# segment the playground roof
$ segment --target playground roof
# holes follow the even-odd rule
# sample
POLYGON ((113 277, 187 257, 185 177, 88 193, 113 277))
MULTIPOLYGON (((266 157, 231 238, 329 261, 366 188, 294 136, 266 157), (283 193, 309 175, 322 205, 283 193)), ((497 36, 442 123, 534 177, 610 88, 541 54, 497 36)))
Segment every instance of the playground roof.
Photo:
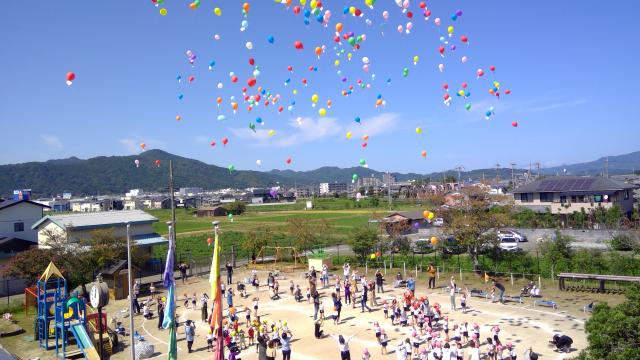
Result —
POLYGON ((127 211, 112 211, 84 213, 79 213, 60 215, 46 215, 31 227, 34 231, 49 221, 54 223, 63 229, 72 228, 77 230, 86 229, 92 229, 105 227, 124 226, 128 223, 133 224, 150 224, 158 221, 157 218, 141 210, 131 210, 127 211))
POLYGON ((48 281, 54 275, 60 278, 64 279, 63 275, 61 273, 54 263, 50 262, 46 269, 40 278, 40 280, 48 281))

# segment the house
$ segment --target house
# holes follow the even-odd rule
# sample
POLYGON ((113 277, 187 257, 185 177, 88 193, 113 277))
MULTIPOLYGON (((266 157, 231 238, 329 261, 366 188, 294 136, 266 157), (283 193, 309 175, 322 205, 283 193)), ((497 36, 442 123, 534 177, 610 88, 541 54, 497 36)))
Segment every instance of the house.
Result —
POLYGON ((408 211, 404 212, 398 212, 392 213, 382 219, 386 226, 387 232, 389 232, 392 227, 397 224, 403 224, 407 228, 401 233, 406 234, 419 231, 418 229, 426 226, 428 222, 424 217, 423 212, 419 211, 408 211))
POLYGON ((48 215, 41 219, 30 227, 38 233, 38 247, 47 248, 47 242, 50 233, 59 234, 65 239, 68 244, 76 244, 81 240, 90 238, 94 230, 103 229, 112 229, 116 237, 126 237, 126 223, 130 224, 130 235, 136 246, 143 247, 151 247, 158 244, 163 244, 168 241, 154 231, 152 224, 157 223, 158 219, 140 210, 117 211, 55 215, 48 215))
POLYGON ((220 206, 215 206, 217 207, 202 207, 197 209, 196 214, 197 217, 209 217, 222 216, 226 216, 228 211, 224 208, 220 206))
POLYGON ((552 214, 569 214, 583 209, 588 212, 599 207, 607 209, 617 205, 624 214, 630 214, 633 210, 633 192, 638 186, 603 177, 552 176, 550 176, 522 186, 514 191, 514 197, 515 205, 523 206, 541 212, 548 208, 552 214))
MULTIPOLYGON (((103 281, 106 283, 109 289, 109 298, 112 300, 126 299, 129 294, 128 279, 128 264, 127 260, 121 260, 99 271, 102 276, 103 281)), ((133 269, 132 277, 134 280, 138 274, 139 276, 139 271, 134 264, 133 269)))
POLYGON ((0 237, 24 240, 37 245, 38 239, 38 235, 37 231, 32 230, 31 226, 40 220, 43 216, 43 210, 50 207, 34 201, 28 200, 5 200, 0 203, 0 237))

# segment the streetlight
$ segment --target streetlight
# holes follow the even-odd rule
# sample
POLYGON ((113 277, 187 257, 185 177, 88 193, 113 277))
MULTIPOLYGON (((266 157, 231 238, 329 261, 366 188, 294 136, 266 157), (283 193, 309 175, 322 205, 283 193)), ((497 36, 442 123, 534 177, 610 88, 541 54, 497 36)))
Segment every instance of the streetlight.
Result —
POLYGON ((134 330, 133 307, 133 293, 132 274, 133 270, 131 258, 131 246, 130 227, 130 223, 126 221, 127 254, 128 276, 129 307, 130 323, 130 333, 131 343, 130 345, 131 359, 135 360, 135 347, 134 330))

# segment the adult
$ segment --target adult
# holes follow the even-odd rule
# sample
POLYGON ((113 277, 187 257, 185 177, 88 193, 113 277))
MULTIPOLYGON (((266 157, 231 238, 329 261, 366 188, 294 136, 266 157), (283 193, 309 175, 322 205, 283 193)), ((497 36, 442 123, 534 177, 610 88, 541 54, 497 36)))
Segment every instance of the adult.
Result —
POLYGON ((207 302, 209 298, 209 296, 205 293, 204 292, 200 300, 201 302, 201 316, 202 322, 207 322, 208 318, 208 309, 207 302))
POLYGON ((164 318, 164 304, 161 298, 158 299, 157 308, 158 320, 158 324, 157 328, 160 329, 162 329, 162 325, 164 318))
POLYGON ((395 279, 394 287, 400 287, 405 283, 403 279, 402 275, 399 271, 396 276, 396 281, 395 279))
POLYGON ((290 345, 291 335, 292 335, 290 331, 286 331, 281 334, 279 338, 280 341, 283 360, 290 360, 291 358, 291 349, 290 345))
POLYGON ((505 289, 504 285, 503 285, 496 280, 494 278, 493 283, 493 289, 494 291, 497 290, 499 291, 499 299, 500 303, 504 303, 504 297, 505 289))
POLYGON ((324 288, 328 286, 329 282, 328 268, 326 264, 323 264, 322 266, 321 279, 323 287, 324 288))
POLYGON ((274 340, 270 340, 268 343, 266 353, 266 359, 269 360, 275 360, 277 352, 277 348, 276 343, 274 340))
POLYGON ((314 320, 317 320, 317 316, 319 311, 320 301, 320 294, 316 291, 312 294, 314 309, 314 320))
POLYGON ((141 310, 140 304, 139 304, 135 290, 132 296, 130 296, 130 297, 133 304, 133 307, 136 314, 140 314, 141 310))
POLYGON ((181 274, 182 284, 186 283, 187 279, 187 270, 189 267, 186 263, 182 262, 178 267, 181 274))
POLYGON ((569 352, 573 341, 569 336, 555 334, 552 339, 551 343, 555 345, 558 351, 563 352, 569 352))
POLYGON ((368 283, 369 289, 369 299, 370 305, 371 307, 375 306, 378 306, 376 299, 376 293, 375 289, 376 287, 373 281, 371 281, 368 283))
POLYGON ((375 279, 377 290, 380 293, 384 293, 383 285, 384 279, 382 272, 378 268, 375 274, 375 279))
POLYGON ((334 335, 329 335, 333 338, 338 342, 339 349, 341 356, 341 360, 351 360, 350 355, 349 345, 349 341, 353 338, 354 334, 345 339, 342 335, 338 335, 337 337, 334 335))
POLYGON ((349 263, 345 263, 343 266, 343 272, 344 278, 348 278, 350 274, 351 270, 350 265, 349 263))
POLYGON ((470 343, 468 351, 468 360, 479 360, 481 359, 480 354, 480 349, 474 340, 471 340, 470 343))
POLYGON ((257 354, 258 352, 258 359, 261 360, 267 360, 267 340, 265 336, 266 335, 260 335, 257 337, 256 350, 257 354))
POLYGON ((367 286, 363 286, 361 298, 361 312, 364 312, 364 309, 367 308, 370 313, 372 311, 370 307, 367 304, 368 294, 368 290, 367 286))
POLYGON ((332 293, 332 297, 334 308, 335 313, 334 318, 334 324, 339 324, 342 305, 341 299, 334 293, 332 293))
POLYGON ((455 300, 456 290, 456 285, 454 276, 452 276, 450 280, 449 288, 450 292, 450 301, 451 309, 452 311, 456 311, 456 304, 455 300))
POLYGON ((415 294, 415 279, 412 278, 414 277, 411 277, 407 279, 406 284, 407 289, 411 291, 412 296, 416 295, 415 294))
POLYGON ((148 320, 152 318, 153 314, 150 309, 149 305, 146 301, 143 307, 143 317, 148 320))
POLYGON ((191 320, 187 320, 186 324, 185 325, 185 338, 187 343, 188 353, 192 353, 192 348, 195 336, 195 326, 192 322, 191 320))
POLYGON ((230 285, 232 284, 232 281, 233 267, 230 262, 227 262, 226 264, 227 280, 227 284, 230 285))
POLYGON ((537 353, 533 352, 531 347, 525 351, 524 356, 524 360, 538 360, 539 356, 537 353))
POLYGON ((436 276, 436 269, 432 262, 430 263, 428 268, 427 271, 429 279, 428 280, 428 288, 431 289, 435 289, 436 285, 435 286, 436 276))
POLYGON ((229 308, 233 307, 233 293, 232 288, 229 288, 227 292, 227 303, 229 308))

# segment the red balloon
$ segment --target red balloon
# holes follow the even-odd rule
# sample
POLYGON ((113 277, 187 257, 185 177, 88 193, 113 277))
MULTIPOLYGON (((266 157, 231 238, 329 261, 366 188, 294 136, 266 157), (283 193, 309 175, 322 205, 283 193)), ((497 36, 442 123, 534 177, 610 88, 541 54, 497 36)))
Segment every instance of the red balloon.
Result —
POLYGON ((413 17, 413 13, 410 11, 408 11, 406 15, 407 15, 407 17, 411 19, 413 17))
POLYGON ((238 81, 238 77, 235 75, 234 74, 231 78, 231 82, 236 83, 238 81))
POLYGON ((214 147, 216 144, 216 142, 215 141, 211 141, 210 144, 210 146, 214 147))
POLYGON ((504 93, 508 95, 511 93, 511 90, 507 89, 507 91, 506 89, 504 93))
POLYGON ((283 110, 283 106, 281 106, 278 108, 278 112, 282 112, 283 110))
POLYGON ((426 3, 423 1, 422 0, 419 4, 419 6, 421 9, 425 9, 426 7, 426 3))
POLYGON ((67 81, 71 81, 75 80, 76 76, 74 72, 67 72, 66 77, 67 81))
POLYGON ((465 35, 461 35, 460 40, 462 41, 460 42, 467 43, 468 43, 468 37, 465 35))
POLYGON ((292 160, 292 158, 288 157, 290 158, 287 158, 286 162, 287 164, 291 164, 292 160))
POLYGON ((309 71, 313 71, 314 70, 314 66, 309 66, 308 70, 309 68, 309 71))
POLYGON ((322 3, 321 1, 317 1, 316 3, 316 7, 320 9, 322 9, 323 5, 322 7, 322 3))
POLYGON ((468 86, 469 85, 465 82, 463 82, 461 86, 462 86, 463 89, 466 89, 468 86))
POLYGON ((288 71, 292 72, 293 70, 293 68, 290 64, 287 68, 288 71))
POLYGON ((438 50, 441 55, 443 55, 445 51, 445 47, 444 46, 440 46, 438 50))
POLYGON ((222 139, 223 145, 226 145, 229 141, 227 137, 225 137, 222 139))
POLYGON ((443 83, 442 87, 445 89, 448 89, 449 87, 447 83, 443 83))
POLYGON ((340 37, 336 35, 335 37, 334 35, 334 42, 339 43, 340 41, 340 37))
POLYGON ((293 10, 294 14, 299 14, 301 11, 301 7, 297 5, 293 7, 293 10))
POLYGON ((252 77, 248 79, 247 84, 250 87, 252 87, 256 85, 256 79, 252 77))
POLYGON ((490 71, 494 72, 496 69, 496 67, 492 65, 489 67, 490 71))
POLYGON ((246 93, 247 89, 248 88, 244 87, 241 89, 243 93, 246 93))
POLYGON ((431 15, 431 11, 427 9, 426 11, 425 9, 424 16, 426 17, 430 17, 431 15))
POLYGON ((257 102, 259 102, 261 100, 261 96, 259 94, 255 96, 256 103, 257 102))
POLYGON ((155 165, 158 167, 160 167, 161 161, 159 160, 155 160, 155 165))
POLYGON ((188 78, 188 82, 193 82, 195 79, 196 78, 192 75, 191 74, 188 78))
POLYGON ((249 58, 249 64, 253 66, 254 64, 255 66, 255 62, 254 58, 249 58))
POLYGON ((302 50, 304 47, 303 43, 301 41, 297 40, 294 43, 294 47, 299 50, 302 50))
POLYGON ((360 17, 362 15, 362 11, 360 9, 356 9, 354 15, 358 17, 360 17))
POLYGON ((511 127, 518 127, 518 122, 517 121, 513 121, 511 125, 513 126, 511 127))
POLYGON ((368 144, 367 142, 363 142, 362 145, 363 148, 366 148, 368 144))
POLYGON ((448 93, 445 93, 443 97, 445 101, 449 99, 449 97, 450 97, 448 93))

